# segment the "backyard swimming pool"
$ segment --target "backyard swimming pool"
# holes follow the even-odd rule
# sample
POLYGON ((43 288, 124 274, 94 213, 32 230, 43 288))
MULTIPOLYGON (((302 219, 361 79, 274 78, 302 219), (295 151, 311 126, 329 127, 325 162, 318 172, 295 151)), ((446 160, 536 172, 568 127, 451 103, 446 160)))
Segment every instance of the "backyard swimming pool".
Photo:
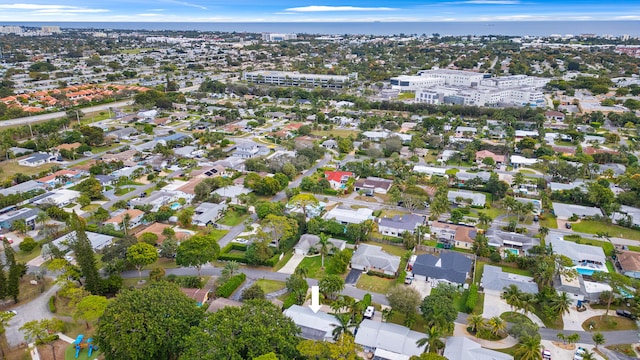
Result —
POLYGON ((173 210, 176 210, 180 208, 182 206, 178 203, 175 203, 171 204, 170 208, 173 210))

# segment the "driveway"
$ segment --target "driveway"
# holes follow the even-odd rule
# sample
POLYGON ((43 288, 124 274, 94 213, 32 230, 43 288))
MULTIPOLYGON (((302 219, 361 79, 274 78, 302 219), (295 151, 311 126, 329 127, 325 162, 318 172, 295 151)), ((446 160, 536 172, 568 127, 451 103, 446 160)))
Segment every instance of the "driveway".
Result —
POLYGON ((292 257, 278 272, 279 273, 289 274, 293 274, 298 266, 303 260, 305 257, 305 255, 297 254, 294 253, 292 257))
POLYGON ((347 275, 345 279, 345 284, 348 285, 356 285, 358 280, 362 273, 362 270, 355 269, 351 269, 347 275))
MULTIPOLYGON (((482 316, 487 319, 489 319, 496 316, 500 316, 502 313, 516 311, 509 306, 499 295, 485 293, 483 312, 482 316)), ((525 315, 540 327, 545 327, 543 322, 534 314, 529 313, 525 315)), ((522 313, 522 310, 517 312, 522 313)))
MULTIPOLYGON (((579 313, 573 305, 569 312, 564 314, 563 315, 564 330, 580 331, 584 331, 582 325, 587 319, 604 314, 607 311, 603 309, 591 309, 587 304, 587 310, 579 313)), ((616 319, 615 311, 609 311, 609 315, 616 319)))
POLYGON ((420 293, 423 298, 429 296, 432 288, 428 281, 421 281, 414 279, 410 285, 409 286, 413 288, 420 293))
MULTIPOLYGON (((554 360, 558 359, 559 360, 570 360, 574 359, 575 349, 571 350, 563 349, 555 345, 549 340, 542 340, 541 342, 544 348, 551 352, 551 358, 554 360)), ((578 347, 582 347, 588 350, 592 352, 594 347, 595 346, 582 343, 578 343, 576 348, 578 347)), ((601 360, 603 358, 597 354, 595 354, 595 358, 601 360)))
POLYGON ((52 287, 35 299, 34 299, 28 303, 13 308, 18 314, 11 319, 6 327, 6 332, 5 334, 8 345, 12 348, 17 346, 24 342, 25 342, 24 335, 19 329, 22 326, 27 322, 34 320, 38 320, 52 318, 53 314, 49 311, 48 304, 49 298, 55 294, 59 289, 58 285, 53 285, 52 287))

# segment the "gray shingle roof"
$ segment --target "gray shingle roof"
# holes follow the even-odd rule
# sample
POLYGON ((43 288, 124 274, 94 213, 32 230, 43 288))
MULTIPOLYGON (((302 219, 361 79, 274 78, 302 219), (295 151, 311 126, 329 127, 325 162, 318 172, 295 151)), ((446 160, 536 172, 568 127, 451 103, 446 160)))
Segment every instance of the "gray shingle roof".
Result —
POLYGON ((379 222, 379 226, 383 226, 410 231, 414 231, 416 227, 424 222, 425 218, 421 216, 413 214, 408 214, 404 215, 396 215, 392 218, 381 218, 379 222))
POLYGON ((406 327, 399 325, 390 323, 386 323, 365 319, 361 324, 356 335, 355 340, 356 344, 369 348, 381 349, 395 353, 410 356, 415 355, 417 356, 424 352, 424 346, 420 347, 415 343, 425 335, 412 330, 406 327))
POLYGON ((471 268, 472 260, 463 255, 451 252, 441 254, 439 258, 429 254, 419 255, 417 256, 412 268, 412 273, 414 274, 425 276, 429 278, 445 280, 451 282, 460 284, 464 283, 471 268))
POLYGON ((538 293, 538 285, 534 282, 532 277, 507 273, 503 271, 500 267, 489 265, 485 265, 481 283, 483 288, 487 290, 503 291, 504 288, 512 284, 517 286, 522 291, 527 293, 536 294, 538 293))

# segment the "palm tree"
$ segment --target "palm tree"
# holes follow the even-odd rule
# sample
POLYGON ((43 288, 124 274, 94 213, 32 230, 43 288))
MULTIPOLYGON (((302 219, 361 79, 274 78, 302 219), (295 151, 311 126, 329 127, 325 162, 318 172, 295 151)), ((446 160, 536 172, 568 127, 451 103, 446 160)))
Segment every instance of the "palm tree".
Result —
POLYGON ((540 246, 544 248, 545 246, 546 248, 546 240, 545 242, 546 237, 549 233, 549 228, 544 226, 541 226, 539 229, 540 241, 540 246))
POLYGON ((131 215, 129 213, 125 213, 122 218, 122 228, 124 229, 125 235, 127 235, 128 227, 129 229, 131 219, 131 215))
POLYGON ((479 212, 478 215, 478 220, 479 224, 483 226, 484 228, 488 228, 492 222, 493 220, 493 218, 487 214, 483 212, 479 212))
POLYGON ((323 233, 321 233, 319 237, 320 239, 318 244, 320 245, 319 251, 321 255, 321 267, 324 271, 325 268, 324 263, 324 258, 329 252, 332 245, 329 241, 329 240, 328 236, 323 233))
POLYGON ((498 316, 494 316, 487 321, 487 323, 489 330, 492 334, 496 336, 500 334, 506 329, 507 325, 505 321, 501 318, 498 316))
POLYGON ((36 219, 35 219, 37 223, 40 223, 43 229, 45 228, 47 223, 50 219, 50 216, 45 212, 40 212, 36 217, 36 219))
POLYGON ((504 293, 500 297, 505 300, 507 304, 511 306, 512 310, 519 309, 521 304, 522 292, 514 283, 504 288, 504 293))
POLYGON ((304 278, 308 277, 309 271, 308 267, 304 266, 300 266, 295 269, 294 274, 298 275, 304 278))
POLYGON ((338 320, 338 324, 331 324, 335 327, 332 332, 333 338, 336 342, 340 338, 345 334, 353 336, 351 329, 355 327, 355 325, 351 323, 351 319, 349 314, 335 314, 335 318, 338 320))
POLYGON ((562 292, 561 294, 554 297, 551 302, 551 307, 558 316, 562 316, 565 313, 569 313, 572 301, 571 300, 566 292, 562 292))
POLYGON ((471 314, 467 317, 467 321, 469 326, 473 332, 477 332, 477 330, 485 325, 484 320, 484 319, 481 314, 471 314))
POLYGON ((603 334, 599 332, 597 332, 592 335, 592 340, 594 341, 595 345, 595 349, 598 350, 598 346, 603 344, 607 341, 606 340, 603 334))
POLYGON ((562 333, 558 333, 557 336, 558 339, 561 340, 562 340, 563 344, 566 343, 567 337, 566 335, 562 333))
POLYGON ((581 354, 582 359, 585 360, 596 360, 595 354, 585 349, 584 353, 581 354))
POLYGON ((520 299, 520 309, 523 311, 525 315, 529 313, 533 313, 535 310, 535 305, 537 301, 536 297, 532 294, 527 293, 523 293, 520 299))
POLYGON ((508 196, 504 198, 503 202, 503 206, 507 211, 507 219, 508 219, 510 215, 510 211, 513 210, 516 205, 514 205, 518 202, 513 198, 514 197, 508 196))
POLYGON ((419 339, 416 343, 419 347, 426 346, 426 352, 433 353, 439 353, 439 350, 443 348, 444 344, 441 338, 443 334, 439 327, 435 326, 431 326, 426 329, 426 333, 424 338, 419 339))
POLYGON ((542 347, 541 342, 539 336, 527 336, 521 341, 516 350, 515 353, 518 359, 523 360, 542 360, 542 347))

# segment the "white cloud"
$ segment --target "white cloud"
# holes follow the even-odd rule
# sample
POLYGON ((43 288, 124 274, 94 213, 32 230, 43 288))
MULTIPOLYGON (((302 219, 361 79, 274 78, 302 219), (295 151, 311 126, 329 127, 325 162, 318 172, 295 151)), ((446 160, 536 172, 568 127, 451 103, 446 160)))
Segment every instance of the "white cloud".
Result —
POLYGON ((184 6, 197 8, 203 10, 207 10, 207 7, 200 5, 187 2, 183 1, 171 0, 165 0, 162 2, 169 3, 170 3, 178 5, 182 5, 184 6))
POLYGON ((323 6, 313 5, 311 6, 297 7, 284 9, 287 12, 330 12, 361 11, 393 11, 398 9, 386 7, 366 7, 344 6, 323 6))

